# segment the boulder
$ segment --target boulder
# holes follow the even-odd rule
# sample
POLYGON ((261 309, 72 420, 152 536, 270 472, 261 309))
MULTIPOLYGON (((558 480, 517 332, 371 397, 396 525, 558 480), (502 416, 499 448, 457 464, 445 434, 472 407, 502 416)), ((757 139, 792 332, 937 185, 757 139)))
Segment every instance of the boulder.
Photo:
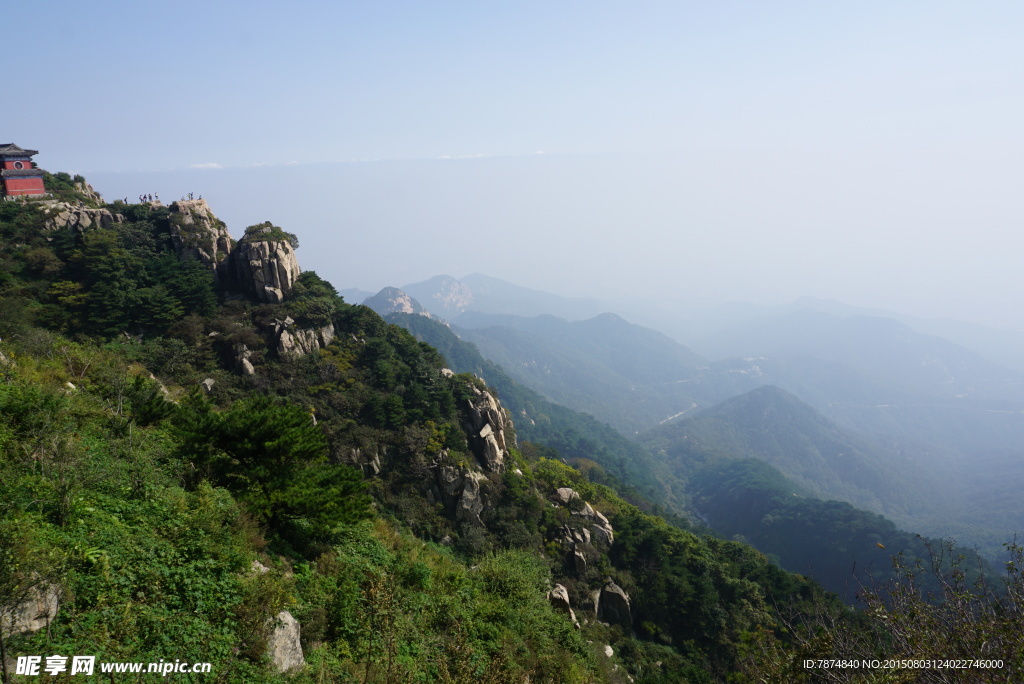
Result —
POLYGON ((293 669, 303 667, 305 663, 300 638, 300 623, 287 611, 281 611, 273 620, 273 628, 267 642, 268 652, 272 659, 276 670, 283 673, 293 669))
POLYGON ((596 613, 599 620, 610 623, 619 624, 629 629, 632 625, 632 620, 629 595, 609 578, 601 590, 596 607, 596 613))
POLYGON ((335 330, 332 322, 320 328, 299 328, 291 317, 286 317, 285 321, 275 320, 274 329, 277 352, 280 358, 297 358, 327 347, 335 337, 335 330))
POLYGON ((213 270, 218 280, 227 275, 225 271, 227 260, 234 244, 225 224, 213 214, 204 199, 173 202, 168 208, 172 243, 180 259, 184 260, 195 258, 213 270))
POLYGON ((230 256, 236 282, 243 291, 261 302, 268 303, 281 303, 291 291, 297 278, 301 272, 293 248, 286 239, 272 239, 260 240, 258 231, 236 245, 230 256))
POLYGON ((614 532, 609 523, 604 525, 592 525, 590 528, 591 537, 594 543, 602 544, 610 547, 614 541, 614 532))
POLYGON ((567 589, 562 584, 557 584, 548 592, 547 597, 552 606, 559 611, 567 614, 574 625, 578 630, 580 626, 574 612, 571 608, 567 589))
POLYGON ((560 504, 564 506, 568 505, 572 501, 580 498, 579 494, 571 488, 564 487, 562 488, 558 488, 555 493, 555 500, 560 504))
POLYGON ((236 343, 233 347, 234 360, 236 369, 244 375, 250 376, 255 375, 255 369, 251 361, 252 352, 245 343, 236 343))
POLYGON ((588 502, 584 502, 582 509, 573 513, 573 517, 581 518, 589 523, 589 528, 591 536, 594 542, 610 546, 614 543, 614 531, 607 518, 602 514, 591 506, 588 502))
POLYGON ((364 453, 363 448, 355 447, 350 450, 347 462, 351 465, 360 469, 366 477, 374 477, 380 474, 382 469, 381 458, 381 452, 376 450, 371 453, 364 453))
POLYGON ((586 573, 587 567, 587 562, 585 554, 580 549, 574 549, 570 560, 572 569, 577 576, 582 576, 586 573))
POLYGON ((22 600, 13 606, 13 610, 6 611, 0 624, 0 636, 6 638, 12 635, 33 633, 45 628, 55 619, 58 611, 61 593, 57 585, 47 582, 41 582, 29 590, 22 600))

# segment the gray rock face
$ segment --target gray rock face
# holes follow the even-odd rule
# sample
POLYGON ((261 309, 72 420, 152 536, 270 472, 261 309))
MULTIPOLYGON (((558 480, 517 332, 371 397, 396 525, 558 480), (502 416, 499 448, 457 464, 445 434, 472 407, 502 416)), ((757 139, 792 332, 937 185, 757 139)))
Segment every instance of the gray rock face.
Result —
POLYGON ((557 502, 564 506, 569 504, 572 501, 580 498, 579 494, 571 488, 564 487, 562 488, 558 488, 555 493, 555 498, 557 502))
POLYGON ((335 337, 335 330, 331 322, 320 328, 305 329, 297 327, 293 319, 288 317, 283 321, 275 321, 274 332, 278 355, 283 358, 296 358, 327 347, 335 337))
POLYGON ((3 620, 0 624, 0 633, 5 638, 11 635, 33 633, 45 628, 56 618, 61 594, 58 586, 47 582, 43 582, 30 590, 23 600, 14 606, 10 612, 4 611, 3 620))
POLYGON ((627 628, 631 628, 632 620, 629 597, 624 590, 609 579, 601 590, 596 609, 597 618, 602 621, 621 625, 627 628))
POLYGON ((63 202, 55 202, 44 206, 44 230, 48 232, 64 229, 69 229, 82 233, 90 229, 106 228, 116 223, 121 223, 125 220, 123 215, 113 213, 107 209, 91 208, 82 206, 78 206, 63 202))
POLYGON ((562 584, 556 584, 553 589, 548 592, 547 597, 552 606, 557 610, 567 614, 578 630, 580 626, 574 612, 571 608, 567 589, 562 584))
POLYGON ((573 549, 570 560, 571 568, 577 576, 582 576, 586 573, 587 567, 587 562, 585 554, 580 549, 573 549))
POLYGON ((472 386, 474 397, 466 402, 472 430, 476 434, 471 443, 472 450, 485 469, 497 473, 503 472, 509 446, 506 442, 506 428, 512 428, 512 421, 494 397, 488 392, 472 386))
POLYGON ((223 277, 226 262, 234 244, 225 224, 214 215, 205 200, 174 201, 169 207, 170 232, 174 247, 181 259, 196 258, 214 271, 218 278, 223 277))
POLYGON ((255 375, 255 369, 251 361, 252 351, 248 349, 247 345, 243 343, 239 343, 234 345, 233 349, 236 368, 244 375, 250 376, 255 375))
POLYGON ((283 673, 293 669, 303 667, 305 663, 300 640, 300 626, 297 620, 287 611, 282 611, 274 618, 274 627, 268 639, 268 652, 272 659, 276 670, 283 673))
POLYGON ((583 501, 577 492, 571 488, 566 487, 556 489, 553 499, 557 504, 570 507, 573 511, 571 517, 578 523, 574 529, 567 528, 567 537, 565 541, 602 544, 610 547, 614 541, 614 530, 606 517, 594 508, 590 503, 583 501), (587 529, 581 530, 578 526, 580 522, 587 529))
POLYGON ((449 514, 458 522, 469 522, 483 527, 480 515, 484 507, 481 483, 487 478, 482 474, 463 467, 448 465, 441 465, 436 469, 437 475, 437 484, 449 514))
POLYGON ((93 188, 89 183, 83 180, 79 182, 75 182, 74 185, 75 190, 89 198, 99 203, 104 203, 102 196, 96 191, 93 188))
POLYGON ((259 240, 250 238, 236 245, 230 256, 236 281, 243 291, 264 303, 281 303, 286 295, 292 290, 296 279, 301 272, 293 249, 287 240, 259 240))

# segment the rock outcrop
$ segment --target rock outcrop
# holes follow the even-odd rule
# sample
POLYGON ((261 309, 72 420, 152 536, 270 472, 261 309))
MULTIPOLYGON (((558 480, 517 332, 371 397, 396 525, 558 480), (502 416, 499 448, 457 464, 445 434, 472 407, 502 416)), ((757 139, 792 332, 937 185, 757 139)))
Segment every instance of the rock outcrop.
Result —
POLYGON ((248 236, 237 244, 231 255, 235 280, 238 285, 244 292, 265 303, 281 303, 286 295, 291 291, 297 278, 301 272, 293 249, 288 240, 275 238, 259 239, 260 232, 273 234, 272 228, 265 228, 248 236))
POLYGON ((233 348, 234 357, 236 369, 244 375, 251 376, 255 375, 255 369, 251 361, 253 352, 249 349, 247 345, 243 343, 236 343, 233 348))
POLYGON ((436 477, 437 485, 449 516, 457 522, 468 522, 478 526, 483 526, 480 514, 484 508, 484 501, 481 484, 488 479, 483 474, 469 469, 465 466, 445 465, 439 465, 436 469, 436 477))
POLYGON ((87 181, 83 180, 74 183, 74 189, 89 199, 101 204, 105 203, 102 197, 87 181))
POLYGON ((472 437, 470 447, 484 468, 491 472, 500 473, 504 471, 509 446, 516 446, 507 444, 506 430, 512 428, 512 422, 506 412, 488 391, 471 386, 474 397, 467 401, 467 411, 469 418, 472 437))
POLYGON ((305 662, 300 639, 300 623, 287 611, 282 611, 273 619, 274 626, 267 643, 268 652, 272 659, 276 670, 281 673, 304 666, 305 662))
POLYGON ((627 593, 613 581, 608 579, 600 592, 596 607, 596 615, 600 621, 622 625, 628 629, 632 627, 632 618, 630 604, 630 599, 627 593))
POLYGON ((576 628, 579 630, 580 626, 575 614, 571 607, 567 588, 560 584, 556 584, 547 594, 548 600, 555 609, 567 614, 576 628))
POLYGON ((125 220, 123 215, 114 213, 107 209, 87 207, 83 205, 75 205, 65 202, 54 202, 43 206, 44 220, 44 230, 48 232, 64 229, 69 229, 82 233, 90 229, 107 228, 116 223, 121 223, 125 220))
POLYGON ((0 623, 0 636, 6 638, 12 635, 33 633, 45 628, 55 619, 58 611, 61 594, 58 586, 47 582, 42 582, 31 589, 23 599, 12 607, 4 607, 3 619, 0 623))
POLYGON ((169 207, 170 234, 176 251, 181 259, 195 258, 214 271, 218 279, 225 275, 225 265, 234 244, 225 224, 213 214, 205 200, 198 200, 184 200, 173 202, 169 207))
POLYGON ((614 543, 614 531, 606 516, 598 511, 589 503, 583 500, 576 491, 571 488, 566 487, 557 489, 553 497, 556 504, 567 507, 571 510, 570 524, 563 529, 563 543, 592 543, 610 546, 614 543))
POLYGON ((280 358, 294 358, 308 354, 327 347, 335 337, 335 329, 331 323, 319 328, 300 328, 291 317, 286 317, 284 321, 276 320, 274 326, 275 347, 280 358))

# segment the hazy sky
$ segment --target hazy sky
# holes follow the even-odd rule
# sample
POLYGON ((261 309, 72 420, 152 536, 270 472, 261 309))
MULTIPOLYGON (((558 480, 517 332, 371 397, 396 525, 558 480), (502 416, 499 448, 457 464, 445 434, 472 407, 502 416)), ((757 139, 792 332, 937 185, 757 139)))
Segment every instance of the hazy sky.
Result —
POLYGON ((342 288, 399 285, 442 273, 461 276, 475 271, 563 294, 705 303, 734 299, 781 303, 805 294, 922 315, 944 315, 1023 328, 1024 180, 1024 4, 1017 2, 615 2, 247 2, 23 0, 3 7, 3 24, 25 50, 7 73, 0 139, 40 150, 36 161, 47 170, 81 172, 109 199, 154 191, 167 201, 190 191, 206 197, 237 237, 247 225, 268 219, 300 236, 299 260, 342 288))

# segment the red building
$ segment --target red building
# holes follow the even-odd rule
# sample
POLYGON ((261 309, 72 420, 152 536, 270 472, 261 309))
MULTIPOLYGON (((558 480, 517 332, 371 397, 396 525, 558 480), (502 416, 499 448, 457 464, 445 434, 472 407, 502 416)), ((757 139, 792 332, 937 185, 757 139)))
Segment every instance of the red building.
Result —
POLYGON ((22 196, 37 196, 46 194, 43 180, 44 170, 35 167, 31 159, 39 151, 23 149, 12 143, 0 145, 0 194, 7 197, 22 196))

